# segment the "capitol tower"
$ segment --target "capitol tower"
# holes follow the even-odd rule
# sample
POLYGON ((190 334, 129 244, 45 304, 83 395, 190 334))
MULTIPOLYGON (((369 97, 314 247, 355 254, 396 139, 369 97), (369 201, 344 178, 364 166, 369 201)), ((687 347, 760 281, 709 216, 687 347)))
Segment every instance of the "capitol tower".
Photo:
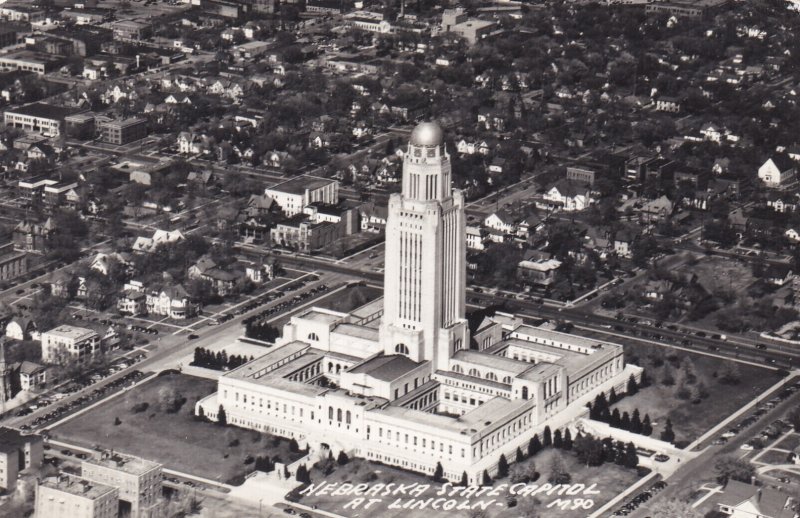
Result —
POLYGON ((465 317, 466 261, 464 201, 462 191, 451 188, 451 162, 445 148, 442 129, 437 123, 427 122, 418 125, 413 131, 404 157, 401 193, 392 195, 389 201, 386 240, 384 298, 384 312, 380 329, 380 340, 385 354, 403 354, 415 361, 430 361, 434 370, 449 371, 449 359, 457 350, 469 348, 469 333, 465 317))

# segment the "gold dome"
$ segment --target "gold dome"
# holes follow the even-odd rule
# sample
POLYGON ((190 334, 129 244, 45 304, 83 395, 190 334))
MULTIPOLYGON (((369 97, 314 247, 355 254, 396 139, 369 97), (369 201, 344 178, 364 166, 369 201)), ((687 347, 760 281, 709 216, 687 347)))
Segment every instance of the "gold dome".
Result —
POLYGON ((443 132, 440 126, 434 122, 424 122, 417 125, 412 132, 410 138, 411 145, 418 146, 433 147, 442 145, 443 141, 443 132))

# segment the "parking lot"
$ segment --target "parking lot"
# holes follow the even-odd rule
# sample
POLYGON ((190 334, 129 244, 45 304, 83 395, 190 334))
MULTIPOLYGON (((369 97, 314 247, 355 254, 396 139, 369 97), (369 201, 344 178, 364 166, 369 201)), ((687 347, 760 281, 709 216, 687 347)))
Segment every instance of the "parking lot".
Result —
POLYGON ((629 500, 624 504, 613 512, 611 516, 626 516, 639 508, 639 506, 648 501, 668 486, 668 483, 664 481, 657 481, 647 489, 640 492, 629 500))

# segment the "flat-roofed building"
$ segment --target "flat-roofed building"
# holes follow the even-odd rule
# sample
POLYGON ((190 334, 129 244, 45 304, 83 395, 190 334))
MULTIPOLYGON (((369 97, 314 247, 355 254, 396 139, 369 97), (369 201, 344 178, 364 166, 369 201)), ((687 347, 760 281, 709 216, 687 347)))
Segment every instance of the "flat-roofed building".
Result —
POLYGON ((4 122, 6 127, 12 127, 26 131, 32 132, 36 132, 49 137, 57 137, 61 135, 64 127, 64 122, 66 117, 74 112, 72 109, 58 106, 51 105, 44 103, 38 102, 16 108, 9 109, 4 112, 4 122))
POLYGON ((63 63, 63 59, 54 57, 52 55, 26 50, 15 52, 0 56, 0 71, 30 71, 42 75, 58 68, 63 63))
POLYGON ((694 17, 703 17, 717 11, 728 4, 731 0, 674 0, 670 1, 658 1, 647 3, 645 10, 649 13, 660 13, 665 12, 671 15, 677 16, 694 17))
POLYGON ((121 516, 129 516, 133 518, 157 518, 161 510, 160 497, 162 490, 162 465, 160 464, 129 455, 104 453, 100 458, 91 458, 83 461, 81 467, 81 476, 94 482, 118 488, 119 492, 119 511, 121 516))
POLYGON ((286 216, 293 216, 302 212, 305 207, 315 202, 319 202, 329 205, 336 205, 339 201, 339 186, 337 181, 318 177, 298 177, 266 189, 265 194, 273 199, 281 208, 286 216))
POLYGON ((273 244, 302 252, 310 252, 324 247, 344 235, 344 225, 327 221, 314 222, 307 214, 297 214, 284 221, 277 223, 275 227, 270 230, 270 237, 273 244))
POLYGON ((146 119, 133 117, 129 119, 105 121, 99 124, 99 130, 103 141, 115 145, 122 145, 142 139, 147 136, 147 123, 146 119))
POLYGON ((4 47, 16 44, 17 42, 17 30, 15 26, 4 24, 0 24, 0 47, 4 47))
POLYGON ((47 12, 44 8, 28 5, 18 2, 8 2, 0 6, 0 17, 9 21, 13 21, 33 23, 43 22, 46 18, 47 12))
POLYGON ((586 405, 602 392, 624 392, 629 379, 641 377, 641 368, 625 365, 622 345, 526 325, 511 315, 487 317, 474 335, 479 350, 471 349, 471 332, 465 316, 466 262, 464 196, 452 187, 450 158, 445 148, 443 131, 436 123, 422 123, 414 129, 404 155, 402 192, 391 195, 388 206, 384 298, 349 314, 313 307, 293 316, 270 352, 220 376, 217 393, 198 401, 195 411, 216 420, 222 407, 228 424, 294 438, 308 446, 312 456, 343 451, 371 460, 431 475, 438 470, 446 480, 460 480, 465 473, 468 483, 481 483, 484 473, 495 474, 502 457, 508 458, 528 445, 533 435, 563 429, 588 412, 586 405))
POLYGON ((72 181, 60 181, 58 182, 44 187, 44 200, 45 204, 51 207, 57 207, 61 205, 66 201, 66 197, 69 192, 77 189, 79 183, 72 181))
POLYGON ((152 36, 153 30, 152 24, 131 20, 122 20, 114 23, 112 27, 115 40, 132 40, 137 41, 146 39, 152 36))
POLYGON ((94 330, 68 325, 62 325, 41 334, 42 349, 42 360, 51 363, 57 362, 64 356, 70 357, 80 361, 89 358, 98 350, 100 343, 100 337, 94 330))
POLYGON ((41 436, 37 434, 23 434, 16 429, 5 427, 0 427, 0 488, 10 493, 15 489, 19 472, 27 468, 40 466, 43 458, 43 441, 41 436))
POLYGON ((115 487, 93 482, 82 477, 64 473, 53 479, 48 479, 39 483, 36 491, 35 518, 51 518, 55 517, 72 518, 116 518, 118 514, 118 500, 119 490, 115 487))
POLYGON ((596 169, 587 166, 579 165, 569 166, 566 169, 566 176, 567 180, 575 181, 587 184, 593 186, 595 182, 597 173, 596 169))
POLYGON ((96 131, 95 118, 95 114, 91 112, 84 112, 65 116, 65 131, 67 136, 69 137, 81 139, 89 139, 94 137, 96 131))

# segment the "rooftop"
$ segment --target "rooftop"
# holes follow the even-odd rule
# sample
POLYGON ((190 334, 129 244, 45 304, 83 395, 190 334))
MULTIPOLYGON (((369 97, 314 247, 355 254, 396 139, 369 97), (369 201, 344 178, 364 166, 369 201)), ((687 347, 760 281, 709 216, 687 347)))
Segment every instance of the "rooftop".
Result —
POLYGON ((305 194, 305 190, 315 190, 329 185, 336 182, 333 180, 315 177, 304 176, 295 178, 266 189, 266 193, 275 192, 279 192, 300 195, 305 194))
POLYGON ((87 499, 94 500, 104 496, 111 492, 119 491, 117 488, 93 482, 79 476, 68 474, 62 474, 56 479, 52 479, 46 480, 40 484, 40 486, 57 490, 74 495, 81 496, 87 499))
POLYGON ((13 451, 23 446, 29 442, 42 440, 39 435, 24 435, 18 430, 6 427, 0 427, 0 451, 6 453, 13 451))
POLYGON ((86 464, 101 466, 112 469, 135 475, 141 475, 162 467, 161 464, 133 456, 115 453, 112 455, 105 455, 100 458, 91 457, 83 461, 82 470, 86 464))
POLYGON ((356 366, 349 371, 350 373, 365 374, 376 379, 383 381, 392 381, 419 367, 422 364, 413 361, 407 357, 402 355, 389 355, 387 356, 379 356, 368 360, 356 366))
POLYGON ((15 108, 6 110, 6 113, 11 113, 28 116, 51 119, 62 119, 76 111, 70 108, 62 107, 38 102, 15 108))
POLYGON ((45 333, 47 334, 60 337, 75 340, 85 339, 97 334, 93 330, 69 325, 61 325, 45 333))

